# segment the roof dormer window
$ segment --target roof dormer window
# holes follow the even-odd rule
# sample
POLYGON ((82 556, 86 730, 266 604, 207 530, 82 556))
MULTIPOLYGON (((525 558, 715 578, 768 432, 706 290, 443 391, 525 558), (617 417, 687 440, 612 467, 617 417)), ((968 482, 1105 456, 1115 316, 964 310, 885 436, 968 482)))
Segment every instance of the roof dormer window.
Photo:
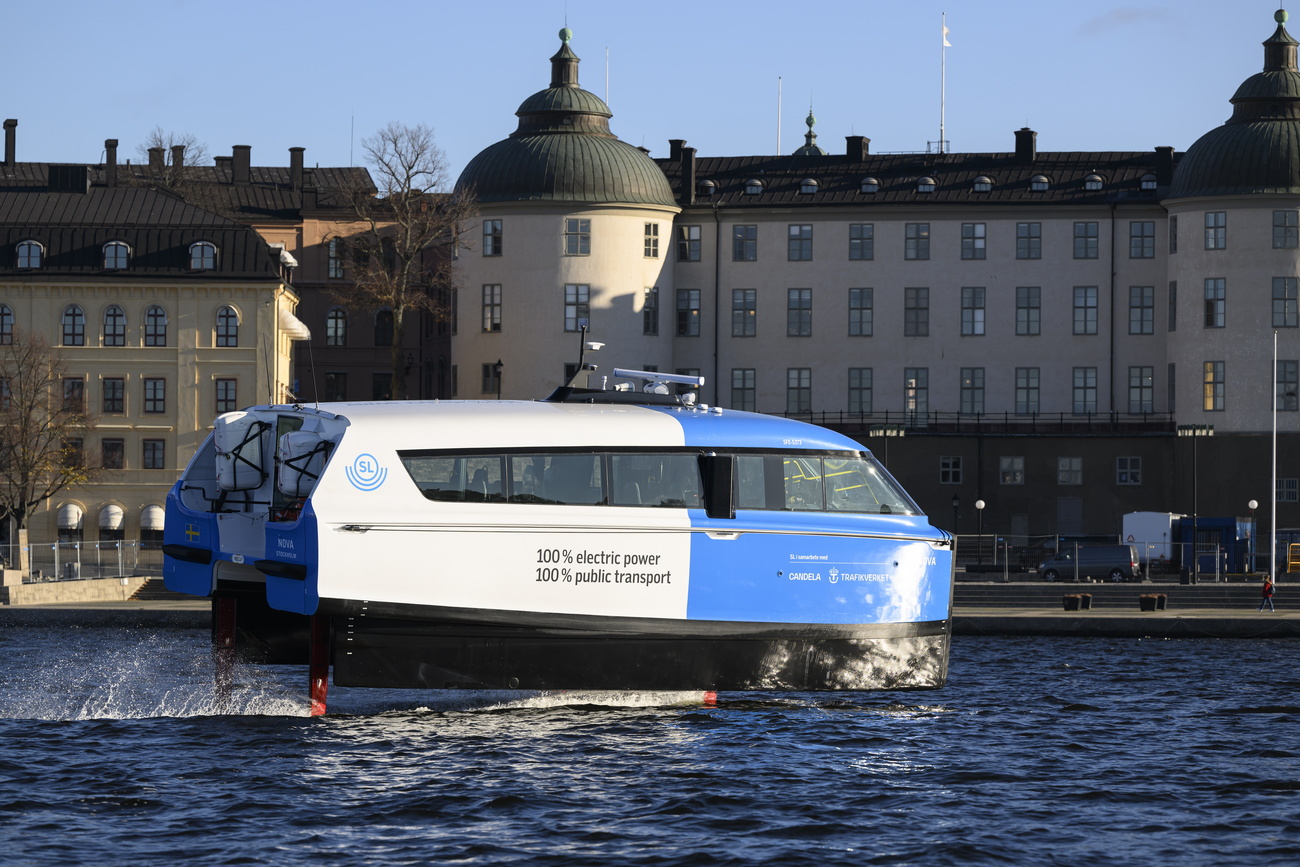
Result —
POLYGON ((880 188, 880 181, 873 177, 867 177, 862 180, 860 190, 863 194, 874 194, 878 192, 880 188))
POLYGON ((16 250, 16 264, 18 269, 37 269, 42 267, 43 261, 43 247, 39 242, 28 240, 18 243, 16 250))
POLYGON ((129 263, 130 249, 127 243, 119 241, 111 241, 103 245, 103 268, 110 270, 126 269, 129 263))
POLYGON ((982 175, 973 180, 973 191, 984 193, 991 192, 993 184, 992 178, 982 175))
POLYGON ((1156 175, 1148 173, 1144 175, 1140 178, 1140 189, 1146 191, 1153 191, 1157 189, 1158 181, 1156 175))
POLYGON ((697 194, 701 197, 711 197, 717 192, 717 184, 711 180, 702 180, 697 185, 697 194))
POLYGON ((819 186, 819 182, 817 180, 810 178, 805 178, 800 183, 800 194, 807 195, 815 194, 818 190, 819 186))
POLYGON ((747 195, 756 195, 762 193, 764 189, 764 185, 761 180, 754 178, 750 178, 745 181, 744 186, 744 193, 747 195))
POLYGON ((1050 186, 1050 180, 1044 175, 1039 174, 1032 177, 1030 181, 1029 190, 1037 192, 1044 192, 1049 190, 1050 186))
POLYGON ((931 193, 935 192, 937 185, 936 179, 926 176, 917 180, 916 191, 919 193, 931 193))
POLYGON ((1085 177, 1083 185, 1085 190, 1090 191, 1101 191, 1104 186, 1104 181, 1102 177, 1096 174, 1090 174, 1085 177))
POLYGON ((215 270, 217 250, 214 244, 207 242, 197 242, 190 245, 190 269, 195 270, 215 270))

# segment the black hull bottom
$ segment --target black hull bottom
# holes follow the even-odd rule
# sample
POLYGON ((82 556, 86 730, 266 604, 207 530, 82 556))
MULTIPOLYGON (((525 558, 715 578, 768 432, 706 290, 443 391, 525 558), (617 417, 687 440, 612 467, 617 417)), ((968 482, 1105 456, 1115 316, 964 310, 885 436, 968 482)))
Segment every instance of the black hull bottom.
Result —
POLYGON ((857 690, 938 688, 946 680, 949 637, 948 623, 919 624, 877 635, 813 636, 815 627, 803 627, 801 635, 710 635, 632 634, 609 631, 336 617, 334 621, 333 681, 341 686, 438 689, 721 690, 857 690))

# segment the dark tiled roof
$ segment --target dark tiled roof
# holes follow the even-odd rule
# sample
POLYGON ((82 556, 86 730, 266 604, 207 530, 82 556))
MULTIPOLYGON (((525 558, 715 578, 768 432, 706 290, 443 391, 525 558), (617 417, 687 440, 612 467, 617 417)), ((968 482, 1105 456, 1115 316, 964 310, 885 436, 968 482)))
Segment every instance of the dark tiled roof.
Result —
MULTIPOLYGON (((895 154, 868 155, 860 160, 843 155, 716 157, 695 159, 695 182, 713 181, 717 191, 711 198, 695 197, 694 205, 704 207, 720 203, 728 207, 784 207, 846 205, 988 204, 993 205, 1104 204, 1119 200, 1158 202, 1173 166, 1161 166, 1162 156, 1153 150, 1149 152, 1063 152, 1039 153, 1029 162, 1013 153, 895 154), (1101 190, 1085 190, 1084 179, 1094 173, 1104 180, 1101 190), (752 178, 763 182, 763 192, 746 196, 745 183, 752 178), (983 175, 993 181, 989 192, 975 192, 974 181, 983 175), (923 176, 935 179, 934 192, 918 192, 917 183, 923 176), (1031 191, 1031 180, 1040 174, 1048 180, 1047 191, 1031 191), (864 179, 879 180, 879 191, 873 194, 861 192, 864 179), (803 179, 814 179, 818 185, 815 194, 800 193, 803 179), (1161 189, 1142 190, 1143 177, 1156 176, 1161 189)), ((659 158, 658 162, 681 202, 685 201, 683 162, 659 158)))

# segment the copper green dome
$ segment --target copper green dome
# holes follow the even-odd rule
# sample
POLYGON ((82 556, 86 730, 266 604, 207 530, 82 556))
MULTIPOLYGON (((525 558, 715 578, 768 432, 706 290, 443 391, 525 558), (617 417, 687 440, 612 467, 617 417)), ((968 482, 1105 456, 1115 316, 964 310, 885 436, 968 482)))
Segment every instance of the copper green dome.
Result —
POLYGON ((562 48, 551 58, 552 74, 551 86, 524 99, 516 113, 520 123, 510 137, 483 150, 470 161, 455 184, 458 190, 472 190, 478 202, 540 201, 676 205, 666 177, 647 153, 618 139, 609 129, 610 110, 603 100, 578 86, 578 57, 569 49, 567 28, 561 32, 562 48))
POLYGON ((1300 194, 1300 71, 1297 67, 1297 43, 1285 30, 1286 12, 1275 15, 1279 27, 1265 43, 1265 69, 1242 83, 1232 98, 1233 114, 1224 125, 1205 134, 1192 145, 1181 159, 1175 173, 1168 198, 1267 193, 1300 194))

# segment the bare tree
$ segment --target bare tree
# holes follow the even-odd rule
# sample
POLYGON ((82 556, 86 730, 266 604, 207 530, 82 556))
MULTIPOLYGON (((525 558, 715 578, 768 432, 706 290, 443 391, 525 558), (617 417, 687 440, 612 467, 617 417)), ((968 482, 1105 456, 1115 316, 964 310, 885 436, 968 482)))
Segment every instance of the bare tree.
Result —
POLYGON ((93 419, 87 409, 82 378, 69 377, 62 356, 39 335, 14 331, 11 344, 0 346, 0 513, 9 516, 20 530, 40 504, 66 488, 91 481, 101 473, 84 449, 85 438, 93 419))
POLYGON ((351 307, 389 313, 392 318, 391 362, 393 399, 407 398, 404 336, 409 317, 424 311, 443 318, 447 315, 447 291, 454 286, 453 253, 459 225, 474 215, 473 195, 447 191, 450 185, 445 154, 435 145, 433 130, 421 124, 410 127, 393 121, 362 143, 370 164, 377 195, 368 188, 344 191, 350 198, 352 216, 336 238, 348 248, 353 287, 335 295, 351 307))
POLYGON ((160 126, 156 126, 136 148, 139 161, 135 176, 136 180, 168 189, 192 203, 206 186, 203 181, 210 180, 206 168, 200 168, 211 162, 206 144, 198 141, 196 135, 163 130, 160 126), (154 159, 151 151, 161 151, 161 159, 154 159))

